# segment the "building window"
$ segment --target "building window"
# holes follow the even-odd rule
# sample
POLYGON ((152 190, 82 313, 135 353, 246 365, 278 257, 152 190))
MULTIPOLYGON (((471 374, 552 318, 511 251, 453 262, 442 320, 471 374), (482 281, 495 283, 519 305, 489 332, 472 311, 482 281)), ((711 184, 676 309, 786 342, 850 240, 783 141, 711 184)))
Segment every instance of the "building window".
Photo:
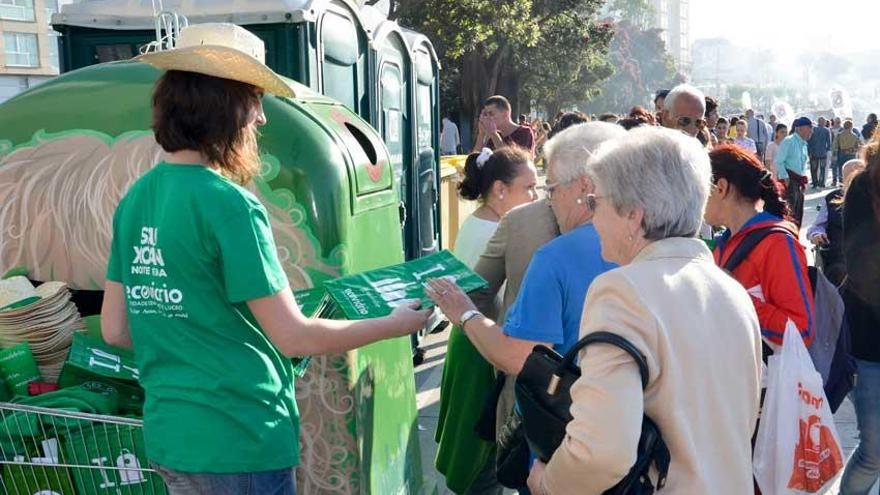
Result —
POLYGON ((4 32, 6 67, 39 67, 39 61, 38 42, 36 34, 24 33, 4 32))
POLYGON ((52 30, 49 30, 48 35, 48 48, 49 62, 51 67, 57 71, 59 70, 59 44, 60 34, 52 30))
POLYGON ((0 19, 18 21, 34 22, 35 20, 34 0, 0 0, 0 19))

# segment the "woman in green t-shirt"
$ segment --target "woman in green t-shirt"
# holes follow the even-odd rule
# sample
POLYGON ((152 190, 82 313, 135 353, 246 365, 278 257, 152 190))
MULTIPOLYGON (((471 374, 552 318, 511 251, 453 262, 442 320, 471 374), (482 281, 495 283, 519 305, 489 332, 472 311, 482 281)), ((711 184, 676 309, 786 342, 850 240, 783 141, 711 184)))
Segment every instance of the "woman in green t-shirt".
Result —
POLYGON ((299 461, 299 427, 290 357, 338 353, 383 339, 406 335, 424 326, 430 312, 411 306, 398 307, 390 316, 373 320, 339 321, 306 318, 298 307, 279 262, 267 212, 257 198, 243 187, 259 170, 256 129, 266 121, 260 101, 264 92, 293 97, 290 87, 262 63, 263 42, 242 28, 228 24, 203 24, 184 28, 177 41, 177 48, 140 57, 144 61, 166 71, 156 84, 152 100, 154 136, 166 153, 165 160, 136 181, 122 199, 115 213, 102 316, 102 334, 109 344, 135 348, 145 398, 144 425, 147 455, 165 481, 171 495, 293 494, 295 490, 292 469, 299 461))

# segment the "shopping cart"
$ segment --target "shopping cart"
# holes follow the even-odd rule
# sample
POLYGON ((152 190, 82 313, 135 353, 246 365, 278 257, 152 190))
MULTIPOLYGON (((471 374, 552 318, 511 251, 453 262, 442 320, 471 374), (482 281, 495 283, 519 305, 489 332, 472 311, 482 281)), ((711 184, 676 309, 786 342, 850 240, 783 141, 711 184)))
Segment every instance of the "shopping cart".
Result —
POLYGON ((141 420, 5 403, 0 403, 0 483, 3 495, 147 495, 166 495, 166 490, 161 478, 148 464, 145 455, 141 420))

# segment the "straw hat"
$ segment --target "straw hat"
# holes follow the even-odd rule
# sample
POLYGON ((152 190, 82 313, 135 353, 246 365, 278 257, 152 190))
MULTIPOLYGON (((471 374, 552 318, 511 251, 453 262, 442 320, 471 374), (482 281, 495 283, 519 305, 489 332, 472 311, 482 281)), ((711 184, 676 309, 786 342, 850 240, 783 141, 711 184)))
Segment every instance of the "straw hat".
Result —
POLYGON ((240 26, 227 23, 206 23, 189 26, 181 30, 174 49, 139 55, 136 59, 160 69, 193 72, 246 83, 259 87, 266 92, 280 96, 295 97, 293 90, 282 78, 265 65, 265 46, 261 39, 240 26))

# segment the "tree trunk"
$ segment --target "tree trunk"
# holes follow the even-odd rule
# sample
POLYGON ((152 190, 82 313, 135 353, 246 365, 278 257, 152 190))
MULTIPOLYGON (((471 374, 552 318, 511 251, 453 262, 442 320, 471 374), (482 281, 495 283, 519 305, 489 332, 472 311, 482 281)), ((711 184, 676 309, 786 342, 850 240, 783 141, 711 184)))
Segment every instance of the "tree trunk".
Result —
POLYGON ((547 119, 545 119, 552 123, 555 117, 561 108, 561 104, 555 101, 551 102, 545 102, 545 108, 547 119))
POLYGON ((462 58, 462 65, 460 94, 461 116, 462 120, 468 119, 472 124, 473 133, 471 145, 476 137, 478 126, 479 113, 483 101, 489 96, 496 94, 500 87, 502 69, 508 60, 508 50, 506 44, 487 56, 482 45, 478 50, 465 54, 462 58))

